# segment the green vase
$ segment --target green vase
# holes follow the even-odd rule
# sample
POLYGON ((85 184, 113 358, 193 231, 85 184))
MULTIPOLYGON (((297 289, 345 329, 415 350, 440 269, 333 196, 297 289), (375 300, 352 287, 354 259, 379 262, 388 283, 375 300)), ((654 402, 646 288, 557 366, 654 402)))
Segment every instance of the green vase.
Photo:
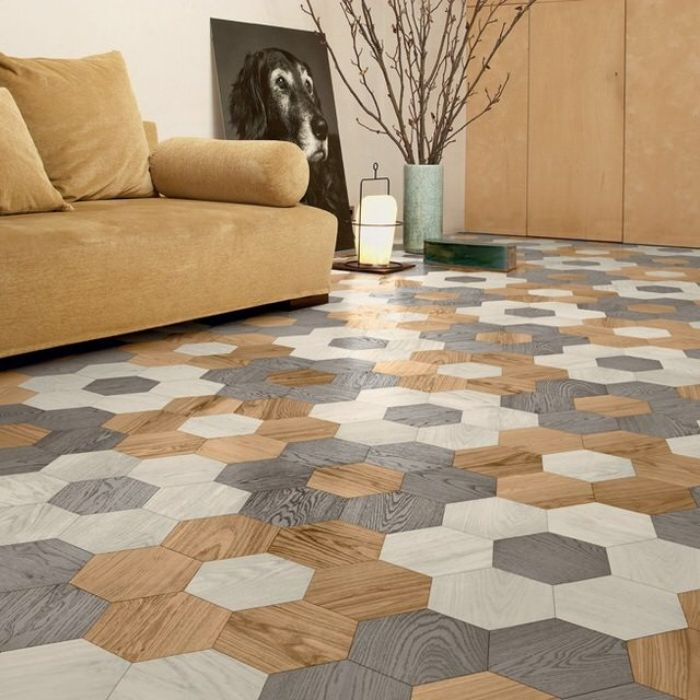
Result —
POLYGON ((422 165, 404 164, 404 248, 406 252, 417 254, 424 254, 424 240, 437 240, 442 237, 443 229, 443 168, 442 164, 434 165, 422 165))

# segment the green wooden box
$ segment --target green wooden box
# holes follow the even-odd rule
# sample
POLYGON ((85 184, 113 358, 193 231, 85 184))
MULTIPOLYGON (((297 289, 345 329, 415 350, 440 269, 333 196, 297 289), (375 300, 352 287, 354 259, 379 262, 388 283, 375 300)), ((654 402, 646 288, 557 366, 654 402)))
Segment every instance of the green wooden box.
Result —
POLYGON ((451 236, 446 236, 439 240, 426 240, 424 244, 424 259, 426 263, 443 266, 454 267, 476 268, 500 271, 509 271, 514 269, 517 264, 516 245, 511 243, 493 243, 475 242, 458 234, 451 236))

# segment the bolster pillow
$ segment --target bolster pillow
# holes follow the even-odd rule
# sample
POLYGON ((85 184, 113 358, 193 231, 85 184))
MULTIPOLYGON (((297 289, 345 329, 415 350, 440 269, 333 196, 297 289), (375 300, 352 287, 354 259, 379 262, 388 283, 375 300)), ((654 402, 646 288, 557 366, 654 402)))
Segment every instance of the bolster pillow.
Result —
POLYGON ((173 138, 159 143, 150 157, 151 176, 156 189, 165 197, 288 207, 297 204, 305 194, 309 181, 309 166, 303 151, 293 143, 281 141, 232 141, 200 138, 173 138))

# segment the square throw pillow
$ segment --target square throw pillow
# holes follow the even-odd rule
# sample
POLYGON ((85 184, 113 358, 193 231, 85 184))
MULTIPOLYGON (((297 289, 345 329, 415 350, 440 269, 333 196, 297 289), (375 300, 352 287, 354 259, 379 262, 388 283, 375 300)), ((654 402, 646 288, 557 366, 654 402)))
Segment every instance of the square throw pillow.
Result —
POLYGON ((20 112, 8 89, 0 88, 0 215, 66 210, 71 209, 51 183, 38 152, 20 112))
POLYGON ((10 90, 23 116, 41 157, 50 180, 66 201, 139 197, 153 196, 153 190, 148 164, 149 150, 142 121, 123 58, 117 51, 80 59, 15 58, 0 54, 0 86, 10 90))

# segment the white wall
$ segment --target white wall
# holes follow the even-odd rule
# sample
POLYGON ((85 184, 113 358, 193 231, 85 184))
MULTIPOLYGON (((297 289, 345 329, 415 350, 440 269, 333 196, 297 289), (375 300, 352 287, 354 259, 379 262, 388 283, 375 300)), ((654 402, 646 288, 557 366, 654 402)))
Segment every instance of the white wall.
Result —
MULTIPOLYGON (((160 137, 165 138, 177 135, 218 136, 222 134, 219 103, 211 57, 209 19, 213 17, 306 29, 312 29, 310 21, 299 9, 299 0, 0 0, 0 50, 10 55, 76 57, 117 49, 124 53, 143 117, 158 122, 160 137)), ((388 138, 369 134, 354 122, 359 111, 342 84, 333 77, 351 203, 356 200, 359 178, 371 173, 371 162, 381 161, 383 172, 392 177, 395 193, 401 195, 402 158, 388 138)), ((445 161, 445 230, 461 230, 464 210, 464 146, 463 142, 454 146, 445 161)), ((333 46, 345 46, 345 26, 338 21, 336 0, 317 0, 317 6, 326 18, 326 31, 333 46)), ((381 12, 382 0, 376 0, 377 12, 381 12)))

